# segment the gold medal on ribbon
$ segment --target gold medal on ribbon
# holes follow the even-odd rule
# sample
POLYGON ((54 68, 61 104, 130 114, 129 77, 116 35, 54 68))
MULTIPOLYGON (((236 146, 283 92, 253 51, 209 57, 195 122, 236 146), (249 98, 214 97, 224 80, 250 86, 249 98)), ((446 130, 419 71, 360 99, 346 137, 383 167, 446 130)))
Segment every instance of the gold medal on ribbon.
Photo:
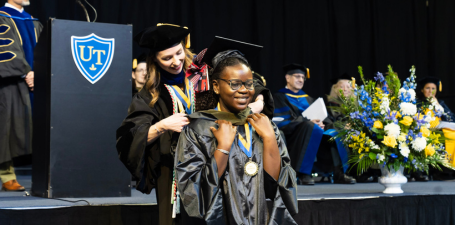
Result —
POLYGON ((245 173, 246 174, 250 176, 255 176, 258 172, 259 168, 257 163, 252 161, 251 162, 251 158, 250 161, 248 161, 245 165, 244 169, 245 173))

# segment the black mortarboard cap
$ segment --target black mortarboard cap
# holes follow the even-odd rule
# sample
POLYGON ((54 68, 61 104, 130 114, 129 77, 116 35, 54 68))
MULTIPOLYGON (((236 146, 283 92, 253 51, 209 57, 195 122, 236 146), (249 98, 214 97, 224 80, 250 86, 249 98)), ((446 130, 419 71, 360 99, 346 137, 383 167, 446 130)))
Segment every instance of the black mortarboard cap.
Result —
POLYGON ((251 60, 253 58, 258 55, 259 51, 262 50, 263 46, 248 43, 230 39, 222 37, 216 36, 215 37, 209 48, 207 50, 203 58, 202 57, 202 62, 204 62, 208 65, 213 68, 212 60, 218 53, 229 50, 236 50, 240 52, 247 60, 251 60))
POLYGON ((437 87, 437 89, 440 93, 442 90, 442 84, 440 79, 436 77, 428 76, 427 77, 423 77, 417 80, 418 85, 419 87, 417 88, 421 89, 428 83, 434 83, 437 87))
POLYGON ((138 64, 142 63, 146 63, 146 61, 147 55, 144 53, 141 54, 136 58, 133 60, 133 65, 132 69, 134 70, 136 69, 138 64))
POLYGON ((164 50, 172 47, 178 44, 185 39, 186 48, 190 48, 189 47, 190 42, 189 37, 190 30, 186 27, 181 27, 178 25, 160 23, 155 26, 150 27, 145 29, 135 36, 134 39, 139 45, 141 47, 148 48, 155 52, 164 50))
POLYGON ((285 75, 287 74, 291 75, 296 73, 300 73, 304 74, 307 78, 310 78, 309 69, 302 65, 295 63, 291 63, 284 66, 283 65, 283 70, 285 75))
POLYGON ((337 77, 330 79, 330 82, 333 84, 331 85, 337 84, 339 80, 352 80, 352 78, 349 74, 345 73, 343 73, 343 74, 337 77))

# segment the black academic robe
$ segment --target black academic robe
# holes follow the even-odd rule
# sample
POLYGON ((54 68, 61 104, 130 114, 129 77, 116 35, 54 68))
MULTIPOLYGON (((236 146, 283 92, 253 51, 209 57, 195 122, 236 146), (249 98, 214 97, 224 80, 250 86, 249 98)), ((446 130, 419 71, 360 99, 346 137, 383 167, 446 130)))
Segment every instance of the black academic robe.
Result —
POLYGON ((445 103, 443 100, 439 100, 439 104, 444 108, 444 112, 448 115, 446 116, 447 115, 442 116, 441 120, 444 121, 451 122, 455 121, 455 115, 445 103))
POLYGON ((31 154, 32 150, 32 111, 31 107, 32 103, 29 94, 29 89, 23 77, 25 75, 32 70, 33 54, 33 49, 38 39, 42 29, 42 25, 37 21, 23 21, 17 18, 9 18, 10 14, 17 13, 13 15, 21 18, 30 17, 25 11, 21 14, 13 9, 5 7, 1 7, 0 12, 0 38, 3 42, 0 45, 0 164, 11 160, 16 157, 31 154), (29 28, 34 30, 33 34, 25 32, 20 33, 20 30, 25 29, 27 24, 29 28), (30 44, 28 51, 24 51, 25 44, 30 44))
MULTIPOLYGON (((214 122, 215 119, 211 119, 199 113, 195 113, 201 117, 191 121, 189 125, 182 131, 177 148, 178 149, 175 160, 175 168, 178 179, 178 188, 181 198, 181 203, 189 216, 204 219, 209 224, 221 225, 228 224, 296 224, 292 216, 298 212, 296 193, 296 175, 290 164, 290 159, 277 127, 273 124, 281 155, 281 170, 277 181, 268 174, 263 168, 263 141, 253 130, 252 151, 252 161, 259 163, 259 171, 257 175, 251 177, 244 173, 244 166, 248 159, 245 153, 240 149, 238 137, 236 137, 231 148, 226 171, 221 178, 218 178, 218 172, 216 161, 213 156, 217 146, 216 139, 208 127, 218 127, 214 122), (273 200, 273 209, 268 212, 266 198, 273 200)), ((238 126, 238 132, 242 135, 246 135, 243 126, 238 126)))
POLYGON ((116 136, 117 138, 117 149, 120 160, 121 160, 137 181, 136 189, 144 193, 149 194, 153 188, 156 188, 156 194, 158 203, 160 219, 160 224, 172 224, 172 214, 171 195, 173 172, 173 153, 177 144, 179 134, 171 131, 167 131, 149 145, 147 145, 147 138, 150 127, 161 120, 173 114, 172 98, 162 83, 160 86, 160 97, 154 107, 149 106, 151 99, 150 93, 144 88, 137 94, 133 96, 132 102, 128 110, 128 115, 117 130, 116 136))
MULTIPOLYGON (((323 135, 324 130, 309 120, 303 117, 297 107, 291 104, 284 93, 278 92, 273 95, 275 107, 274 117, 279 117, 284 118, 284 120, 276 123, 280 130, 282 130, 285 135, 290 157, 292 159, 291 164, 295 171, 305 174, 311 174, 312 169, 323 135)), ((305 97, 310 105, 315 101, 310 97, 305 97)))

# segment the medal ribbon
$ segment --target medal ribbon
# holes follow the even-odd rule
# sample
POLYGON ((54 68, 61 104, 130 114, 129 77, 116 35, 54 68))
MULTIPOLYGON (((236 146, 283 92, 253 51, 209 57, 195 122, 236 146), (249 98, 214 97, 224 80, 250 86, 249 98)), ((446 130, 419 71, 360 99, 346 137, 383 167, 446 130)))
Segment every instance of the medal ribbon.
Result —
POLYGON ((191 104, 191 94, 192 94, 189 83, 188 79, 185 79, 185 88, 186 94, 176 85, 172 85, 171 87, 174 91, 175 94, 179 100, 183 105, 187 114, 191 114, 193 112, 192 108, 193 110, 194 105, 191 104))
MULTIPOLYGON (((248 122, 244 124, 245 132, 247 140, 246 141, 239 132, 238 136, 239 142, 240 147, 245 154, 246 154, 248 158, 251 158, 252 156, 252 127, 248 122)), ((219 103, 215 109, 216 110, 221 111, 219 103)))

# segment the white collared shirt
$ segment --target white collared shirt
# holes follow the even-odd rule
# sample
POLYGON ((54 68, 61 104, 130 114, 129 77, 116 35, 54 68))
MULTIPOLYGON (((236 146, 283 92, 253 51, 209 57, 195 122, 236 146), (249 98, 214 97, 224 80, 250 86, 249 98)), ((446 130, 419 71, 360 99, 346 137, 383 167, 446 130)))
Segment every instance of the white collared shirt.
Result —
POLYGON ((23 13, 24 9, 23 7, 20 9, 17 8, 11 4, 7 3, 5 3, 5 7, 13 8, 14 9, 21 13, 23 13))

